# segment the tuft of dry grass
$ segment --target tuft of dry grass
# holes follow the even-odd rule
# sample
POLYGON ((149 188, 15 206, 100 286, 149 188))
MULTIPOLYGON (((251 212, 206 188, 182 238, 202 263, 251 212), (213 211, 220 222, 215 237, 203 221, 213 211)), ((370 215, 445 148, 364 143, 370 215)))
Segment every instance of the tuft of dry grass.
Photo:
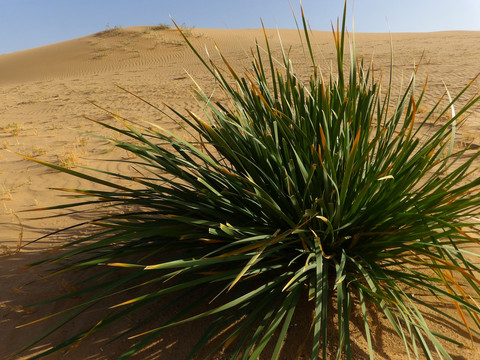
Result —
POLYGON ((8 188, 5 184, 0 184, 0 200, 12 200, 13 198, 12 194, 11 193, 12 189, 8 188))
POLYGON ((31 157, 38 157, 44 155, 48 153, 48 150, 44 147, 39 146, 37 145, 33 145, 30 152, 27 155, 31 157))
POLYGON ((30 177, 28 177, 25 182, 13 185, 14 186, 8 186, 4 183, 0 184, 0 200, 13 200, 13 196, 12 193, 16 190, 22 187, 31 185, 32 181, 30 177))
POLYGON ((79 163, 80 159, 77 152, 75 148, 69 150, 67 150, 61 153, 62 154, 57 154, 57 164, 62 167, 64 168, 71 169, 76 167, 79 163))
MULTIPOLYGON (((8 256, 13 254, 13 253, 10 248, 6 245, 4 244, 0 244, 0 255, 6 255, 8 256)), ((2 308, 2 305, 0 305, 0 308, 2 308)))
POLYGON ((172 28, 170 25, 162 23, 159 24, 154 26, 149 27, 149 30, 156 31, 168 30, 172 28))
POLYGON ((2 129, 3 131, 8 133, 12 136, 18 136, 23 129, 23 125, 18 123, 9 123, 9 124, 3 127, 2 129))
POLYGON ((67 147, 64 147, 64 151, 57 155, 57 164, 62 167, 70 169, 77 167, 81 161, 81 158, 86 155, 87 151, 86 146, 88 142, 87 138, 83 137, 76 137, 74 143, 67 147))

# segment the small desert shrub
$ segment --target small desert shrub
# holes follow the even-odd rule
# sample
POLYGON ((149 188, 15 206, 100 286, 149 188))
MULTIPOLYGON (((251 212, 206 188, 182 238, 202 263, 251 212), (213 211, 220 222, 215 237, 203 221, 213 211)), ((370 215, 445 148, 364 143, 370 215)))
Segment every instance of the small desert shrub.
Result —
POLYGON ((159 24, 154 26, 149 27, 150 30, 155 31, 167 30, 173 28, 170 25, 162 23, 159 24))
MULTIPOLYGON (((479 98, 471 100, 450 120, 430 129, 455 104, 466 88, 442 110, 439 103, 419 120, 415 116, 426 89, 414 95, 415 75, 397 101, 392 101, 391 84, 383 92, 370 67, 356 58, 353 42, 349 69, 344 68, 345 12, 342 27, 334 31, 338 73, 323 77, 312 53, 308 30, 304 32, 313 67, 309 83, 300 83, 286 54, 279 62, 273 58, 266 36, 266 56, 258 45, 250 72, 242 76, 234 70, 220 52, 222 67, 195 52, 225 93, 230 102, 216 105, 200 88, 196 93, 205 107, 205 114, 185 116, 171 108, 175 118, 188 124, 197 141, 187 141, 155 124, 135 125, 118 116, 119 125, 101 124, 132 139, 115 141, 117 146, 138 156, 124 161, 139 169, 137 177, 99 171, 112 177, 112 181, 68 169, 62 171, 105 186, 105 190, 72 190, 80 202, 71 206, 108 202, 131 210, 126 213, 108 215, 91 221, 99 231, 63 247, 68 250, 50 261, 77 259, 65 269, 85 269, 95 266, 107 274, 121 267, 130 274, 116 281, 102 283, 99 275, 73 294, 91 292, 89 300, 65 316, 63 322, 107 296, 116 299, 122 293, 136 289, 137 295, 110 308, 108 318, 92 320, 92 328, 38 356, 53 352, 72 344, 134 310, 151 306, 157 300, 168 295, 200 292, 212 308, 205 312, 198 311, 198 302, 190 303, 164 323, 153 323, 149 331, 138 334, 135 329, 126 329, 124 334, 139 340, 122 359, 139 351, 169 327, 208 316, 211 325, 194 350, 198 350, 219 333, 231 352, 231 358, 257 359, 271 341, 271 359, 279 358, 284 340, 288 336, 293 314, 302 298, 306 297, 314 310, 311 357, 326 359, 328 339, 327 321, 336 315, 338 322, 338 357, 352 358, 349 321, 355 297, 362 318, 371 359, 373 355, 369 311, 382 311, 412 357, 420 356, 450 358, 439 340, 457 342, 446 335, 432 331, 421 309, 428 310, 477 334, 480 310, 477 305, 480 292, 478 270, 464 244, 478 244, 473 233, 480 207, 479 178, 470 179, 471 167, 480 153, 467 150, 452 151, 453 125, 479 98), (446 316, 440 309, 413 294, 421 292, 457 307, 458 319, 446 316), (132 188, 119 183, 134 182, 132 188)), ((57 165, 44 164, 62 170, 57 165)))
POLYGON ((120 25, 116 25, 112 27, 108 24, 106 25, 106 29, 95 34, 96 37, 110 37, 117 36, 122 28, 122 26, 120 25))

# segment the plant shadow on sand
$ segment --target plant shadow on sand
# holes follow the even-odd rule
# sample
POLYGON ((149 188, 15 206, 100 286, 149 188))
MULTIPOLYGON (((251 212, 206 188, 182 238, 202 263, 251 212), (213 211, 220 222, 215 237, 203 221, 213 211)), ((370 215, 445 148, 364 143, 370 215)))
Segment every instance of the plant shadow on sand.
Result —
MULTIPOLYGON (((59 319, 54 318, 16 329, 20 326, 79 305, 88 300, 88 295, 80 295, 38 307, 26 306, 35 302, 47 301, 53 297, 65 295, 82 288, 82 282, 89 278, 99 275, 103 276, 103 271, 93 268, 87 271, 71 272, 50 278, 52 265, 29 268, 26 272, 23 266, 46 259, 50 254, 21 253, 2 257, 0 263, 0 278, 3 290, 0 294, 0 306, 2 333, 5 338, 1 339, 0 358, 5 358, 44 332, 46 328, 54 325, 59 319)), ((121 322, 88 337, 72 348, 46 357, 46 359, 55 359, 59 356, 73 360, 113 359, 118 357, 130 348, 129 340, 124 339, 113 343, 109 343, 116 335, 127 329, 140 325, 139 331, 147 331, 154 323, 162 323, 189 304, 204 300, 206 304, 198 309, 207 311, 210 307, 200 293, 187 293, 182 299, 175 296, 155 302, 151 307, 139 310, 123 318, 121 322), (151 325, 141 325, 139 319, 148 318, 151 325)), ((132 357, 134 359, 157 360, 182 359, 188 355, 209 325, 209 319, 196 321, 165 330, 156 341, 132 357)), ((302 301, 298 306, 284 344, 285 352, 281 359, 290 360, 302 360, 311 359, 308 350, 311 346, 311 338, 313 311, 312 302, 302 301)), ((92 319, 103 317, 115 303, 108 300, 99 302, 73 320, 59 331, 49 336, 20 358, 27 358, 29 354, 34 354, 44 350, 94 325, 92 319)), ((371 322, 374 352, 377 358, 387 360, 400 358, 393 355, 405 351, 383 315, 371 307, 369 311, 371 322)), ((352 355, 354 359, 368 359, 368 352, 362 315, 354 310, 351 319, 351 327, 353 344, 352 355)), ((222 334, 215 338, 196 355, 195 359, 209 359, 224 360, 231 359, 229 349, 222 349, 222 334)), ((469 338, 464 328, 431 314, 426 316, 434 328, 440 327, 446 332, 456 334, 462 338, 469 338)), ((328 323, 330 337, 328 347, 328 356, 335 357, 338 347, 337 319, 332 317, 328 323)), ((114 300, 122 301, 141 294, 133 290, 114 300)), ((110 276, 112 282, 129 272, 121 269, 110 276)), ((470 360, 469 356, 458 355, 452 356, 452 360, 470 360)), ((454 313, 454 308, 443 304, 444 311, 454 313)), ((334 302, 329 302, 330 310, 334 312, 334 302)), ((432 301, 432 305, 441 306, 438 302, 432 301)), ((476 335, 473 340, 478 343, 479 339, 476 335)), ((354 309, 359 305, 355 302, 354 309)))

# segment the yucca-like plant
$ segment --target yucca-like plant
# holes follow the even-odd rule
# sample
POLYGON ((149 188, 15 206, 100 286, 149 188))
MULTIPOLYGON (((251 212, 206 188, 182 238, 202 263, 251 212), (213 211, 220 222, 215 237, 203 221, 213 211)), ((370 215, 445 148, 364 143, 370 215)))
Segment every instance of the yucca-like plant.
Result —
POLYGON ((409 357, 450 358, 441 341, 457 342, 446 334, 435 333, 421 312, 424 308, 466 328, 473 337, 480 323, 478 267, 469 260, 478 255, 465 250, 464 244, 478 244, 474 231, 480 207, 479 179, 468 177, 480 152, 453 149, 454 125, 480 98, 472 98, 447 122, 441 120, 470 85, 442 109, 440 100, 421 120, 415 117, 426 88, 414 99, 414 76, 396 101, 392 100, 392 83, 382 92, 381 83, 375 80, 372 68, 357 60, 352 42, 349 66, 343 64, 346 35, 344 10, 342 26, 334 31, 338 71, 324 78, 315 62, 303 12, 304 36, 313 66, 309 82, 301 83, 285 53, 280 61, 274 58, 266 36, 266 51, 256 45, 251 72, 240 76, 220 53, 222 67, 202 57, 184 37, 226 95, 228 101, 216 104, 199 88, 196 93, 205 110, 204 114, 185 116, 171 107, 175 120, 186 123, 197 141, 188 141, 161 128, 159 124, 133 125, 126 119, 116 116, 120 126, 99 123, 133 140, 114 140, 117 146, 135 154, 137 159, 125 161, 140 171, 136 177, 106 172, 113 180, 101 180, 96 176, 44 163, 50 167, 104 186, 105 190, 71 190, 80 200, 66 208, 90 204, 113 204, 129 211, 93 219, 99 231, 63 247, 67 250, 51 260, 75 259, 65 270, 80 270, 95 266, 105 275, 124 267, 129 275, 103 284, 99 275, 79 291, 92 293, 89 301, 69 312, 57 326, 105 297, 116 298, 121 292, 136 290, 136 296, 112 307, 107 318, 92 323, 92 328, 38 356, 40 357, 70 345, 138 308, 151 306, 161 297, 200 291, 199 302, 212 302, 209 311, 197 311, 199 303, 191 303, 165 323, 151 323, 151 330, 139 334, 128 328, 123 335, 139 340, 122 359, 137 352, 170 327, 207 316, 211 324, 191 355, 219 333, 234 359, 258 359, 270 341, 269 355, 273 359, 281 358, 281 350, 299 302, 307 296, 313 310, 312 358, 326 359, 331 334, 327 330, 328 318, 338 318, 338 357, 352 358, 349 324, 351 311, 356 311, 363 317, 370 358, 374 358, 369 312, 382 312, 404 344, 409 357), (452 304, 458 311, 458 318, 445 315, 442 311, 413 293, 426 293, 436 300, 452 304), (124 183, 131 181, 135 186, 119 185, 118 178, 124 183), (438 124, 436 132, 427 124, 438 124))

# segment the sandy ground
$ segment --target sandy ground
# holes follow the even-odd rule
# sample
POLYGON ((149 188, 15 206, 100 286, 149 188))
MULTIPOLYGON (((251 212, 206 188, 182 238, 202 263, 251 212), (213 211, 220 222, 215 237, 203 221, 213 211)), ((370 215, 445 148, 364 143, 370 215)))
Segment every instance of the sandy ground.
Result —
MULTIPOLYGON (((49 188, 76 188, 90 185, 22 158, 14 153, 19 153, 66 166, 83 166, 128 172, 118 163, 103 160, 120 159, 128 155, 103 140, 89 136, 88 132, 109 136, 109 131, 83 118, 108 119, 108 115, 92 105, 91 101, 133 120, 140 119, 157 122, 167 129, 183 134, 182 127, 115 86, 119 84, 164 109, 166 103, 181 111, 187 109, 201 113, 192 95, 190 74, 207 91, 213 91, 212 79, 175 30, 137 27, 112 30, 57 44, 0 56, 0 254, 0 359, 5 358, 37 336, 47 324, 42 323, 18 329, 16 327, 78 303, 82 299, 74 299, 40 308, 29 308, 27 304, 67 292, 85 273, 45 279, 46 268, 25 269, 21 266, 46 257, 57 245, 82 235, 73 233, 50 237, 25 246, 43 235, 79 221, 74 217, 33 219, 45 213, 26 213, 21 211, 62 203, 61 193, 49 188)), ((399 84, 410 77, 413 68, 422 58, 422 65, 418 73, 418 85, 420 89, 428 74, 427 98, 419 113, 425 113, 444 93, 443 81, 454 95, 480 72, 480 32, 446 32, 422 34, 391 34, 394 51, 394 83, 399 84)), ((203 52, 205 45, 213 54, 215 42, 236 69, 249 67, 249 51, 257 37, 262 42, 263 34, 258 30, 225 30, 185 29, 189 39, 203 52)), ((180 359, 192 347, 204 324, 199 323, 166 332, 151 348, 134 358, 140 359, 180 359)), ((130 346, 128 340, 106 345, 105 339, 115 332, 115 327, 109 333, 103 331, 89 338, 68 353, 57 353, 51 359, 114 359, 130 346)), ((357 34, 357 51, 370 59, 373 53, 376 75, 387 80, 390 60, 390 34, 357 34)), ((375 322, 374 342, 376 359, 406 359, 404 347, 380 317, 375 322)), ((309 324, 309 313, 299 311, 283 359, 309 359, 302 347, 309 324)), ((297 31, 281 30, 284 49, 289 50, 297 72, 306 74, 310 68, 298 39, 297 31)), ((102 310, 94 307, 83 317, 77 318, 39 345, 33 353, 73 334, 102 310)), ((316 32, 313 37, 319 63, 326 73, 334 55, 332 33, 316 32)), ((464 127, 460 129, 457 146, 467 143, 480 144, 480 112, 477 106, 464 127)), ((480 359, 479 338, 464 340, 469 349, 446 345, 455 360, 480 359)), ((367 359, 367 348, 359 322, 352 319, 355 359, 367 359)), ((435 323, 433 327, 461 340, 467 335, 465 330, 446 323, 435 323)), ((279 50, 276 30, 267 32, 277 55, 279 50)), ((228 354, 217 353, 207 358, 228 358, 228 354)), ((445 311, 457 318, 459 313, 445 306, 445 311)), ((124 319, 134 325, 135 319, 124 319)))

